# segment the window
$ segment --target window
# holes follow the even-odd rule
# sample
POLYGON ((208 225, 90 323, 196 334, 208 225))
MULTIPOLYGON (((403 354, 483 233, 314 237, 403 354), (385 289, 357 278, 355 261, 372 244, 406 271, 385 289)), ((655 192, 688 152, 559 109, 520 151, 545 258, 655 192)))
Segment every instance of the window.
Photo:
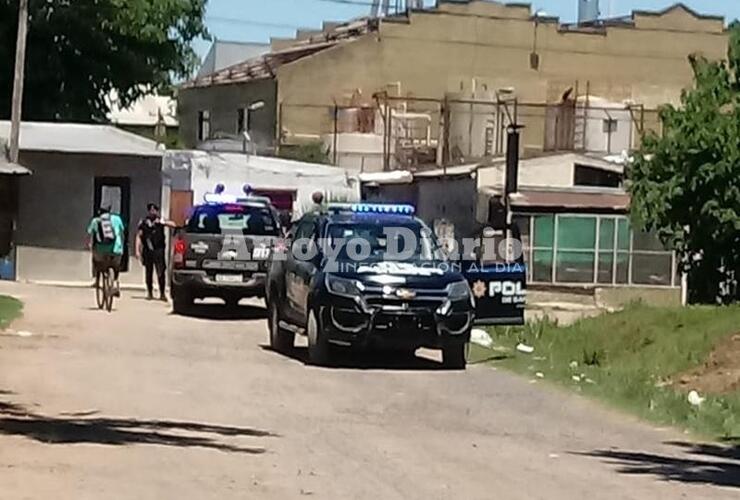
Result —
POLYGON ((603 120, 603 132, 609 134, 616 133, 618 129, 618 122, 616 119, 608 118, 603 120))
POLYGON ((484 156, 494 156, 494 134, 495 130, 494 125, 490 124, 485 127, 485 147, 484 156))
POLYGON ((582 283, 592 283, 594 279, 595 251, 597 219, 593 217, 565 216, 558 218, 557 231, 556 278, 557 282, 582 283))
POLYGON ((210 138, 210 112, 206 110, 198 112, 198 128, 197 133, 198 141, 204 141, 210 138))
POLYGON ((197 208, 188 223, 187 233, 208 234, 238 234, 254 236, 278 236, 278 226, 272 213, 268 208, 231 204, 223 205, 206 205, 197 208))
POLYGON ((594 167, 576 164, 574 170, 574 185, 579 186, 618 187, 622 185, 622 174, 594 167))
POLYGON ((627 218, 623 216, 605 215, 572 215, 568 214, 548 215, 531 215, 531 234, 527 237, 531 245, 526 256, 531 258, 529 269, 532 282, 566 284, 680 286, 680 275, 676 274, 677 263, 674 252, 665 248, 655 234, 642 232, 632 229, 627 218))

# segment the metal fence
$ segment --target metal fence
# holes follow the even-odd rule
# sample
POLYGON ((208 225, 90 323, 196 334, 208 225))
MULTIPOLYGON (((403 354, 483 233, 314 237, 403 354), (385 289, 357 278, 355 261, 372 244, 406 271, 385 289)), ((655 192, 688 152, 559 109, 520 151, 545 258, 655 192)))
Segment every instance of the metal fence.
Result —
POLYGON ((395 97, 380 93, 370 102, 348 106, 299 104, 280 104, 278 116, 279 146, 321 141, 332 163, 367 170, 419 169, 428 166, 440 166, 470 163, 506 155, 506 130, 515 123, 522 127, 520 145, 522 154, 526 156, 546 152, 569 151, 607 155, 618 155, 639 147, 645 130, 660 130, 660 121, 657 110, 649 110, 640 105, 622 105, 581 97, 553 104, 519 102, 516 98, 496 96, 488 99, 395 97))

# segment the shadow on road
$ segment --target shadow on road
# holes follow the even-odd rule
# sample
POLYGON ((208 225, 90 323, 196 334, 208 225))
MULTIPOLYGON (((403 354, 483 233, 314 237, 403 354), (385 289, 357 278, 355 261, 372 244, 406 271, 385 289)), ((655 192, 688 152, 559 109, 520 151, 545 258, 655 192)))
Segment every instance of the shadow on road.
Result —
POLYGON ((147 420, 115 418, 77 418, 45 416, 29 412, 18 404, 0 401, 0 435, 21 436, 46 444, 92 444, 114 446, 141 444, 180 447, 195 447, 212 449, 227 452, 251 454, 260 454, 266 451, 263 447, 244 447, 221 442, 218 437, 278 437, 270 432, 248 428, 189 422, 162 420, 147 420))
POLYGON ((618 450, 599 450, 587 453, 577 453, 582 455, 600 458, 611 464, 618 466, 618 471, 625 474, 646 475, 657 476, 667 480, 691 483, 700 483, 728 487, 740 488, 740 446, 727 446, 681 442, 669 442, 665 444, 683 448, 686 453, 685 457, 666 456, 641 452, 634 452, 618 450))
MULTIPOLYGON (((338 369, 377 370, 444 370, 443 366, 440 362, 412 354, 378 351, 357 352, 344 349, 338 349, 333 353, 331 365, 327 368, 338 369)), ((308 365, 308 349, 304 347, 296 347, 287 353, 282 353, 272 350, 268 345, 260 345, 262 349, 279 355, 284 356, 308 365)))
POLYGON ((256 320, 267 319, 267 312, 265 308, 251 305, 240 305, 236 307, 228 307, 222 304, 205 303, 207 304, 195 303, 183 316, 192 318, 210 320, 233 321, 256 320))

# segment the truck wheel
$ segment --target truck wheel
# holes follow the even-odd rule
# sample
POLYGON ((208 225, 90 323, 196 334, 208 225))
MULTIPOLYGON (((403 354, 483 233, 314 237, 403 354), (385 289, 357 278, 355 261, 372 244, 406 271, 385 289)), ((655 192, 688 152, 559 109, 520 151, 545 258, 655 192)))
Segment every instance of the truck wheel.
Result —
POLYGON ((324 366, 328 365, 330 358, 329 346, 321 329, 319 321, 317 320, 315 312, 311 311, 309 314, 307 325, 308 349, 308 353, 309 363, 316 366, 324 366))
POLYGON ((181 315, 187 314, 193 305, 193 299, 190 295, 185 292, 181 291, 173 291, 172 295, 173 313, 181 315))
POLYGON ((448 369, 457 370, 463 370, 466 368, 467 360, 467 343, 455 343, 444 347, 442 352, 443 366, 448 369))
POLYGON ((287 331, 279 326, 280 320, 279 308, 272 300, 269 307, 269 319, 270 341, 270 346, 272 350, 282 353, 286 353, 294 348, 294 341, 295 337, 294 333, 287 331))

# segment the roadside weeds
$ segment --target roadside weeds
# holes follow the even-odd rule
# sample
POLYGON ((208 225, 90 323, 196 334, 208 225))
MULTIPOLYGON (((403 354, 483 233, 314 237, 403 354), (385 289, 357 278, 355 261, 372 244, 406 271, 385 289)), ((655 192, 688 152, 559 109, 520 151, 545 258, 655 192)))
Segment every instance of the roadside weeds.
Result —
POLYGON ((560 327, 547 317, 520 327, 497 327, 489 330, 494 344, 490 350, 476 345, 471 351, 471 361, 492 364, 529 376, 534 381, 549 381, 602 401, 656 423, 682 428, 713 439, 740 443, 740 392, 731 379, 737 374, 731 367, 738 362, 732 355, 728 358, 726 346, 740 331, 740 306, 724 307, 655 308, 637 303, 629 306, 623 311, 580 320, 570 326, 560 327), (704 393, 708 387, 725 387, 723 391, 704 393), (711 383, 703 378, 704 374, 712 377, 711 383))

